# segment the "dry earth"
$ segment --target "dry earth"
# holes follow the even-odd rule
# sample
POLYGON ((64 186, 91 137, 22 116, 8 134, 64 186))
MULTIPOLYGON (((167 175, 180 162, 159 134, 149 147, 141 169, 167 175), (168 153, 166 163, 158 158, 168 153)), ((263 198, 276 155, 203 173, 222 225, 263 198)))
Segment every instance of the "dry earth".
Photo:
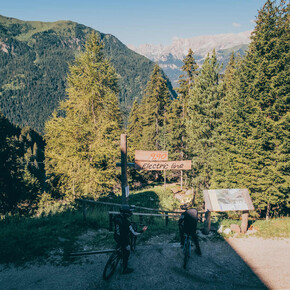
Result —
POLYGON ((201 257, 193 254, 189 262, 189 266, 187 270, 182 269, 182 251, 177 243, 169 243, 171 237, 162 236, 137 246, 136 252, 132 253, 129 262, 135 269, 134 273, 127 275, 121 275, 119 268, 109 281, 102 281, 102 270, 110 254, 102 254, 78 257, 75 262, 65 266, 56 266, 49 263, 45 265, 28 264, 24 267, 19 268, 13 266, 7 267, 0 264, 0 289, 108 289, 152 289, 250 289, 290 289, 290 239, 263 239, 251 237, 243 238, 231 238, 225 241, 216 241, 201 237, 201 248, 203 253, 201 257))

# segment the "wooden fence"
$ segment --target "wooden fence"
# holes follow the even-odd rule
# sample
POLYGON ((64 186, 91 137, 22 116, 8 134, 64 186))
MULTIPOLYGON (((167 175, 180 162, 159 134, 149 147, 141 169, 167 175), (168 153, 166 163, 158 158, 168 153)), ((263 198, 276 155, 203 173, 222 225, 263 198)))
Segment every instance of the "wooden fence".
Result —
MULTIPOLYGON (((146 211, 156 212, 154 213, 134 212, 133 215, 139 216, 140 222, 142 222, 142 217, 146 216, 157 217, 164 217, 165 221, 165 226, 168 226, 169 218, 171 217, 175 217, 180 216, 183 211, 168 211, 160 209, 156 209, 138 206, 135 206, 135 209, 146 211)), ((106 202, 96 201, 92 200, 76 199, 76 201, 82 203, 83 220, 86 221, 86 210, 87 204, 93 204, 97 205, 97 204, 110 206, 111 210, 108 211, 109 219, 109 230, 112 231, 113 227, 113 216, 120 213, 120 212, 113 209, 123 206, 121 204, 106 202)), ((203 222, 204 223, 204 227, 203 232, 207 234, 209 232, 210 228, 210 212, 200 211, 198 212, 199 216, 198 217, 199 221, 203 222)))

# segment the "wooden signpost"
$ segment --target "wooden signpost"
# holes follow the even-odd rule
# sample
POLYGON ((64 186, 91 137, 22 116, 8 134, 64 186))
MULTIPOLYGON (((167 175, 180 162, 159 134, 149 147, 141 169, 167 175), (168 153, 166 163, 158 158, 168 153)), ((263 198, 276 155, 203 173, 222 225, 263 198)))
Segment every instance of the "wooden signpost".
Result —
POLYGON ((121 149, 121 163, 117 163, 116 165, 121 167, 121 175, 122 197, 122 204, 128 204, 129 193, 129 189, 127 177, 127 166, 131 166, 138 170, 145 170, 149 171, 155 170, 159 171, 164 170, 164 173, 166 173, 166 170, 187 170, 191 169, 191 160, 177 161, 168 161, 168 151, 155 151, 135 150, 135 163, 127 163, 127 134, 121 134, 121 141, 120 145, 121 149))

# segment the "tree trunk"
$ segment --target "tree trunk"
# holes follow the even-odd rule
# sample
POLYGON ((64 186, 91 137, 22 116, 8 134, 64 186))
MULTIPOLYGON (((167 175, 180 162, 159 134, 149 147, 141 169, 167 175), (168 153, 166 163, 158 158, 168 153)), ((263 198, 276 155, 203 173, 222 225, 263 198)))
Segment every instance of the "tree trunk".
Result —
POLYGON ((270 203, 268 202, 267 206, 266 219, 267 220, 269 220, 270 216, 270 203))

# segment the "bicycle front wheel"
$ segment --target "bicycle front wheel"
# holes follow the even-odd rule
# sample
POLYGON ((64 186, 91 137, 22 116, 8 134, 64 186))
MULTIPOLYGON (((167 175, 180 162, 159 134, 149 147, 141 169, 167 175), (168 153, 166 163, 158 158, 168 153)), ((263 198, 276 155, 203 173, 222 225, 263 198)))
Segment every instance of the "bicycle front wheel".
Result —
POLYGON ((185 270, 190 256, 190 240, 188 239, 186 239, 184 246, 184 262, 183 267, 185 270))
POLYGON ((118 251, 115 251, 110 257, 105 266, 103 273, 103 278, 104 280, 108 280, 114 273, 117 266, 120 260, 120 255, 118 251))

